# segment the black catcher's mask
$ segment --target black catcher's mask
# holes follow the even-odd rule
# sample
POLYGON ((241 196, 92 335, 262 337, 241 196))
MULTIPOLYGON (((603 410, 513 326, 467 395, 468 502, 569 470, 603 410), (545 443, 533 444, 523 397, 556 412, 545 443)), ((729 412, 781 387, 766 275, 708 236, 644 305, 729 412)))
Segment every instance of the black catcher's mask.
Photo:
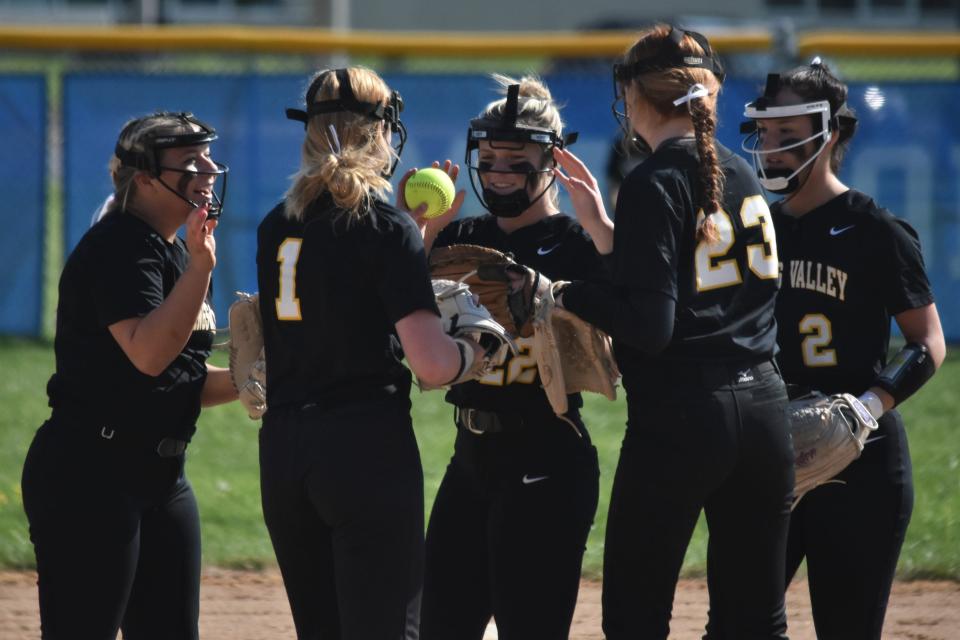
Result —
POLYGON ((200 120, 188 112, 159 112, 154 115, 178 118, 189 131, 182 133, 172 134, 152 131, 140 139, 145 150, 141 151, 124 149, 118 141, 114 151, 122 166, 130 167, 148 172, 154 177, 169 191, 193 207, 208 206, 208 218, 219 218, 222 212, 225 198, 228 167, 221 162, 213 162, 217 167, 217 171, 199 171, 161 165, 162 151, 166 149, 196 146, 209 143, 218 139, 215 129, 200 120), (200 175, 222 176, 221 188, 219 196, 214 187, 211 191, 212 202, 199 202, 189 198, 183 193, 191 180, 200 175), (160 178, 162 171, 170 171, 182 174, 176 189, 165 182, 160 178), (200 130, 193 130, 194 126, 200 130))
POLYGON ((561 136, 555 130, 530 126, 517 123, 520 85, 512 85, 507 88, 506 100, 501 118, 479 118, 471 120, 467 135, 465 163, 469 169, 472 188, 483 206, 495 216, 508 218, 517 217, 546 194, 555 181, 555 176, 534 198, 530 198, 529 189, 534 186, 539 175, 552 172, 555 163, 551 151, 554 147, 561 148, 574 143, 578 136, 577 132, 561 136), (527 143, 537 143, 543 150, 543 162, 539 168, 525 162, 513 166, 508 170, 495 170, 487 163, 479 161, 479 142, 487 142, 492 149, 522 150, 527 143), (501 194, 482 186, 481 173, 526 174, 526 179, 524 187, 508 194, 501 194))

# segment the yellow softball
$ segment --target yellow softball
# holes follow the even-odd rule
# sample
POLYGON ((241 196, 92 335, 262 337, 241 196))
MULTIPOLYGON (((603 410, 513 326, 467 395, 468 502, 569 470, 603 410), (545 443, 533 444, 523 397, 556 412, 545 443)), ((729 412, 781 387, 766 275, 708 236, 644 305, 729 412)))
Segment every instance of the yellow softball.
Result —
POLYGON ((428 219, 439 216, 446 212, 452 204, 455 196, 455 187, 453 182, 446 172, 438 168, 428 168, 419 170, 410 177, 405 186, 405 200, 409 210, 414 210, 425 202, 428 207, 424 217, 428 219))

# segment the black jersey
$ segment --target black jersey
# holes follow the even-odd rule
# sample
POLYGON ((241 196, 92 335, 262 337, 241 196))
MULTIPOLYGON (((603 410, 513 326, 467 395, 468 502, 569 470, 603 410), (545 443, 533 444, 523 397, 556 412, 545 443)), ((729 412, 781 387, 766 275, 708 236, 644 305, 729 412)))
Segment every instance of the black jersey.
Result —
POLYGON ((428 310, 438 315, 420 233, 407 214, 377 200, 365 215, 353 220, 334 206, 328 193, 306 208, 303 220, 288 219, 282 202, 267 215, 258 228, 258 281, 266 351, 268 404, 271 408, 315 403, 328 406, 363 401, 380 392, 409 384, 410 373, 401 363, 403 357, 394 324, 416 310, 428 310))
MULTIPOLYGON (((676 318, 671 342, 657 358, 687 361, 737 362, 772 357, 775 351, 774 301, 778 285, 778 268, 776 238, 769 210, 753 170, 744 160, 717 143, 718 159, 726 176, 721 211, 711 215, 721 238, 714 244, 696 241, 702 198, 698 169, 700 163, 694 139, 669 139, 627 177, 618 196, 614 237, 614 285, 622 290, 648 290, 662 293, 676 300, 676 318)), ((624 344, 614 344, 623 372, 649 361, 650 357, 624 344)))
POLYGON ((782 265, 782 288, 777 301, 778 339, 781 349, 778 359, 786 381, 830 393, 843 392, 861 393, 868 388, 886 362, 890 331, 890 317, 904 311, 932 304, 934 299, 925 270, 917 233, 906 223, 880 207, 869 196, 854 190, 850 190, 797 219, 782 213, 777 202, 772 209, 779 242, 782 265))
POLYGON ((96 423, 152 441, 168 437, 190 440, 200 411, 201 390, 206 379, 206 361, 212 345, 216 323, 208 295, 186 346, 159 376, 149 376, 136 369, 107 328, 120 320, 146 316, 166 299, 189 262, 189 255, 182 238, 169 243, 144 221, 130 213, 110 214, 86 232, 67 260, 60 280, 55 343, 56 371, 48 385, 50 406, 76 420, 96 423))
MULTIPOLYGON (((517 262, 540 272, 552 280, 581 280, 600 281, 606 279, 605 270, 592 241, 580 225, 571 217, 561 214, 548 216, 537 222, 507 234, 499 227, 495 215, 485 215, 453 221, 439 235, 433 246, 438 247, 454 244, 473 244, 495 249, 512 255, 517 262)), ((447 400, 455 405, 491 411, 540 410, 551 412, 538 372, 532 338, 518 338, 518 355, 509 354, 483 378, 454 386, 447 394, 447 400)), ((570 407, 583 406, 579 393, 569 395, 570 407)))

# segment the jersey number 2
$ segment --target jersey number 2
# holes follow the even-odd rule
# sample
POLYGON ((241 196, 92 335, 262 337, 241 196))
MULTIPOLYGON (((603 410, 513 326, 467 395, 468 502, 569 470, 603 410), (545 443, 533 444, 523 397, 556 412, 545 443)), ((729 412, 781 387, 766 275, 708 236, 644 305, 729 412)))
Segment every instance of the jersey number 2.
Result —
POLYGON ((806 336, 801 343, 803 363, 808 367, 821 367, 836 366, 837 362, 836 350, 828 347, 832 340, 832 327, 828 318, 822 314, 808 314, 803 317, 799 324, 799 330, 801 334, 806 336))
MULTIPOLYGON (((710 217, 715 224, 719 235, 718 241, 711 243, 700 241, 695 252, 695 266, 697 291, 702 292, 739 284, 743 282, 737 260, 733 258, 714 260, 726 256, 735 243, 733 222, 727 212, 720 210, 710 217)), ((771 215, 763 196, 755 195, 744 199, 739 214, 744 229, 760 225, 764 242, 746 246, 747 263, 751 271, 760 279, 772 279, 778 276, 778 260, 774 229, 771 215), (769 254, 765 248, 769 246, 769 254)))
POLYGON ((277 320, 297 321, 301 320, 300 300, 296 297, 295 284, 296 269, 302 245, 302 239, 296 238, 286 238, 281 244, 278 250, 277 260, 280 264, 279 275, 279 294, 276 301, 277 320))

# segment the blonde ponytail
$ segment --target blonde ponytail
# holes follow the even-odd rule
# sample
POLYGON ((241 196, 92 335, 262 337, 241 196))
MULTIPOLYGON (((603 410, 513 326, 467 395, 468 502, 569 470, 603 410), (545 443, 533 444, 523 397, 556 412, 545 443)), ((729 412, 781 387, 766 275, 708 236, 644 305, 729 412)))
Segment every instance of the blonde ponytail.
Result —
MULTIPOLYGON (((384 122, 351 111, 314 115, 309 121, 301 155, 301 164, 285 197, 285 212, 288 217, 301 220, 307 207, 324 193, 329 192, 336 207, 353 217, 361 216, 368 208, 372 197, 383 198, 392 189, 389 181, 384 176, 389 169, 395 155, 383 133, 384 122)), ((352 90, 358 101, 384 104, 389 96, 389 88, 374 71, 360 67, 350 67, 348 71, 352 90)), ((313 77, 313 81, 326 74, 315 96, 316 102, 339 98, 339 85, 335 72, 326 71, 313 77)))

